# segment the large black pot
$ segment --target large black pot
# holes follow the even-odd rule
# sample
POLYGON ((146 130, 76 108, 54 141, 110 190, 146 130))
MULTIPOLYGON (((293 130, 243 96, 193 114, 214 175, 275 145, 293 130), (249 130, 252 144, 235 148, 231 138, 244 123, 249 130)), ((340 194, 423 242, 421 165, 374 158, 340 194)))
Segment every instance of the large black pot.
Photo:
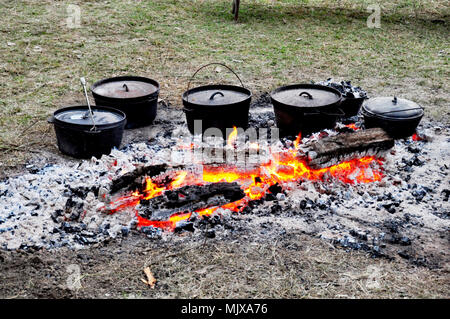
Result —
POLYGON ((395 97, 376 97, 369 100, 362 106, 361 113, 364 118, 364 124, 366 128, 381 127, 393 138, 404 138, 410 136, 414 133, 424 114, 423 108, 416 103, 408 100, 395 97))
POLYGON ((63 153, 76 158, 89 158, 93 156, 99 158, 104 154, 109 154, 114 147, 118 148, 122 140, 123 133, 126 120, 126 115, 121 111, 107 107, 96 106, 92 107, 95 124, 95 130, 91 116, 83 116, 89 114, 88 106, 72 106, 62 108, 54 112, 53 116, 47 121, 54 125, 59 150, 63 153))
POLYGON ((92 85, 91 91, 97 105, 107 106, 115 108, 125 113, 127 117, 126 129, 151 125, 156 116, 157 112, 157 105, 160 87, 158 82, 149 78, 134 76, 122 76, 101 80, 92 85))
POLYGON ((195 72, 193 76, 201 69, 212 64, 218 64, 226 67, 237 76, 242 86, 226 85, 211 85, 201 86, 190 89, 183 93, 182 100, 188 128, 191 134, 203 134, 208 128, 218 128, 225 137, 227 133, 227 129, 238 127, 246 129, 248 126, 248 116, 252 93, 244 87, 237 74, 225 65, 218 63, 212 63, 202 67, 195 72), (200 121, 202 127, 194 128, 195 121, 200 121))
POLYGON ((275 114, 277 125, 280 131, 280 136, 294 136, 300 134, 305 135, 320 131, 327 128, 334 128, 338 117, 345 115, 339 107, 342 97, 340 92, 335 89, 321 85, 311 84, 295 84, 281 87, 275 90, 270 94, 275 114))

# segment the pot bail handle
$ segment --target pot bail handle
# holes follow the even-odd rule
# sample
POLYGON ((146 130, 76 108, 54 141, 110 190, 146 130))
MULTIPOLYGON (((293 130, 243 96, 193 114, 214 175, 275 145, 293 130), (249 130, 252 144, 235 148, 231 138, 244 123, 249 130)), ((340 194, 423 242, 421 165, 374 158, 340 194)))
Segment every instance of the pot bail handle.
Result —
POLYGON ((335 110, 339 112, 337 113, 331 113, 323 111, 319 111, 319 113, 324 114, 330 116, 345 116, 345 112, 340 108, 338 106, 335 110))
MULTIPOLYGON (((240 83, 243 88, 245 88, 245 87, 241 79, 237 74, 236 72, 226 65, 222 63, 214 62, 201 66, 199 69, 198 68, 195 72, 191 77, 188 83, 187 90, 185 91, 189 91, 191 84, 192 81, 199 71, 209 66, 214 65, 219 65, 224 67, 234 74, 236 76, 240 83)), ((188 101, 189 96, 189 94, 186 98, 187 98, 188 101)))
POLYGON ((124 83, 122 87, 126 89, 124 90, 127 92, 129 92, 129 88, 128 88, 127 84, 124 83))
POLYGON ((420 106, 417 107, 409 108, 406 109, 394 110, 384 112, 376 113, 380 115, 381 115, 393 113, 403 112, 417 110, 424 110, 424 108, 420 106))
MULTIPOLYGON (((377 113, 381 115, 395 113, 399 112, 403 112, 417 110, 424 110, 424 108, 422 106, 418 105, 418 107, 414 107, 405 109, 393 110, 377 113)), ((398 99, 395 95, 392 101, 393 104, 396 105, 398 104, 398 99)))
POLYGON ((302 92, 298 95, 301 96, 305 95, 309 98, 307 99, 313 99, 312 95, 309 93, 305 91, 303 92, 302 92))
POLYGON ((224 94, 222 92, 218 91, 218 92, 213 93, 209 99, 212 100, 213 100, 216 95, 222 95, 220 96, 224 97, 224 94))

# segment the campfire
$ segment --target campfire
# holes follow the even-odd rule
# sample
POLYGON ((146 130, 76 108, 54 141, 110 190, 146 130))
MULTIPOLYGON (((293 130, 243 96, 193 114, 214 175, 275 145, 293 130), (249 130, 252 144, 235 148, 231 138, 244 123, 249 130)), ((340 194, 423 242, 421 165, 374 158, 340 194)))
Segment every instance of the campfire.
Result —
MULTIPOLYGON (((229 240, 237 233, 260 240, 271 240, 290 232, 300 232, 320 238, 344 249, 363 250, 376 257, 405 258, 416 264, 436 265, 446 258, 445 249, 448 225, 448 165, 441 160, 448 155, 449 132, 447 126, 432 122, 424 122, 413 136, 394 140, 381 128, 366 128, 362 119, 358 116, 337 122, 333 129, 326 128, 311 134, 277 137, 274 130, 276 118, 268 94, 263 94, 250 105, 249 127, 257 130, 256 139, 249 129, 232 128, 221 137, 202 139, 191 133, 178 108, 159 103, 157 116, 144 142, 129 142, 120 150, 114 149, 110 154, 84 161, 43 160, 42 156, 27 164, 27 173, 0 181, 0 244, 3 249, 14 250, 54 249, 59 247, 84 248, 127 237, 131 233, 154 240, 183 240, 187 238, 229 240)), ((127 141, 133 140, 135 132, 128 133, 127 141)))
MULTIPOLYGON (((290 147, 276 151, 269 150, 270 159, 257 167, 249 170, 241 168, 235 165, 212 165, 202 164, 201 175, 188 170, 177 170, 169 172, 171 177, 167 182, 167 174, 163 174, 155 178, 145 176, 142 187, 116 199, 103 207, 102 211, 110 213, 117 213, 124 209, 135 208, 139 227, 153 226, 171 230, 175 229, 178 222, 188 220, 193 216, 209 216, 221 209, 236 212, 240 212, 247 206, 249 202, 262 199, 269 194, 277 195, 283 187, 296 187, 289 184, 307 180, 333 183, 336 179, 348 184, 363 183, 369 183, 380 181, 383 175, 382 168, 384 159, 374 156, 365 156, 348 160, 334 165, 322 168, 311 168, 305 155, 301 155, 300 147, 303 141, 300 133, 290 147), (204 187, 204 193, 210 192, 209 185, 220 182, 224 192, 230 192, 229 186, 235 184, 235 192, 243 191, 242 198, 219 206, 214 206, 203 200, 203 207, 192 211, 176 211, 165 220, 153 220, 143 217, 139 207, 146 206, 152 199, 163 197, 167 191, 171 191, 177 201, 185 199, 192 185, 204 187)), ((237 137, 237 131, 235 127, 228 137, 226 144, 228 148, 234 148, 237 137)), ((195 147, 192 143, 189 151, 195 147)), ((260 149, 258 144, 255 149, 260 149)), ((354 124, 348 127, 354 128, 354 124)), ((171 206, 177 206, 173 202, 171 206)))

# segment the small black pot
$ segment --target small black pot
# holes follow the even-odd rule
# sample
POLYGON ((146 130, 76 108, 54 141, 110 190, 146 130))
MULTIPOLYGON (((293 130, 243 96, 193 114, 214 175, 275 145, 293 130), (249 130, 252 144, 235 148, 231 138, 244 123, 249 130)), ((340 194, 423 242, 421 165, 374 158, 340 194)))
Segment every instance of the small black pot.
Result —
POLYGON ((99 158, 104 154, 109 154, 114 147, 118 148, 121 143, 126 120, 126 116, 123 112, 107 107, 96 106, 92 108, 96 125, 96 130, 92 130, 93 126, 92 118, 88 117, 86 119, 80 118, 89 111, 87 106, 72 106, 62 108, 54 112, 53 116, 47 121, 54 125, 59 150, 63 153, 76 158, 89 158, 93 156, 99 158))
POLYGON ((101 80, 92 85, 91 91, 97 105, 107 106, 115 108, 125 113, 127 117, 126 129, 141 127, 151 125, 157 114, 157 105, 160 87, 158 82, 149 78, 134 76, 122 76, 101 80))
POLYGON ((410 136, 415 133, 416 129, 424 114, 423 108, 416 103, 408 100, 395 97, 377 97, 369 100, 361 109, 361 113, 364 118, 364 124, 366 128, 381 127, 393 138, 405 138, 410 136))
POLYGON ((327 128, 334 128, 338 117, 345 115, 339 107, 342 97, 340 92, 335 89, 325 86, 313 84, 295 84, 281 87, 275 90, 270 94, 275 114, 277 125, 280 131, 280 136, 295 136, 301 133, 305 135, 320 131, 327 128))
POLYGON ((351 117, 357 115, 366 97, 353 98, 343 97, 342 101, 339 107, 345 114, 345 117, 351 117))

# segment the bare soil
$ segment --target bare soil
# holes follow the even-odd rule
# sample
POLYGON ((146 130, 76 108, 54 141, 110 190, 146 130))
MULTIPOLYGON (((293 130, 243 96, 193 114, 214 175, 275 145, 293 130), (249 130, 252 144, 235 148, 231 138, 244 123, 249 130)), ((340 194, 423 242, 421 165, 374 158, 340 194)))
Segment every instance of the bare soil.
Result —
POLYGON ((382 259, 372 259, 360 252, 348 252, 334 247, 319 239, 297 233, 289 233, 273 239, 273 243, 258 243, 237 234, 234 239, 224 242, 215 239, 193 240, 188 232, 174 235, 183 239, 163 244, 148 239, 141 233, 133 233, 128 238, 103 244, 95 248, 75 251, 67 250, 11 253, 2 251, 0 255, 0 297, 7 298, 306 298, 448 298, 450 285, 448 269, 432 270, 422 267, 416 267, 401 261, 389 261, 382 259), (71 277, 70 265, 80 266, 81 288, 71 290, 67 284, 71 277), (153 290, 140 280, 146 278, 142 270, 148 265, 157 281, 153 290))

